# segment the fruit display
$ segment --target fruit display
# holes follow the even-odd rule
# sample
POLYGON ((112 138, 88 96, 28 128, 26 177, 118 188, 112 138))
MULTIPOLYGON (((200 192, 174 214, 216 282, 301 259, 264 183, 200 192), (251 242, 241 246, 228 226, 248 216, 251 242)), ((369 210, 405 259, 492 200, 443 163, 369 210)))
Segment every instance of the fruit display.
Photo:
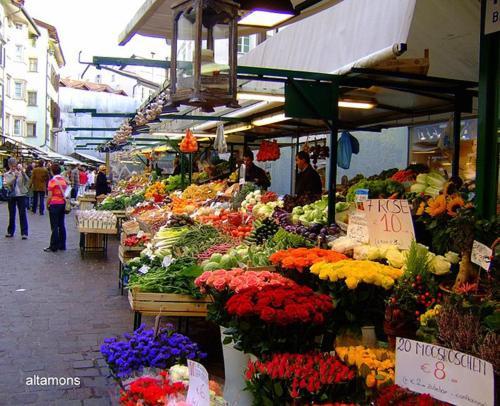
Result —
POLYGON ((149 236, 144 233, 140 232, 141 234, 130 235, 126 237, 123 241, 123 245, 129 247, 133 247, 142 246, 146 243, 150 241, 150 240, 149 236))
POLYGON ((158 181, 149 186, 146 190, 145 197, 147 200, 151 200, 157 203, 162 202, 167 193, 166 187, 165 186, 163 182, 158 181))
POLYGON ((198 207, 198 203, 191 199, 186 199, 173 196, 171 204, 171 209, 172 213, 179 215, 183 215, 184 214, 188 215, 193 213, 198 207))
POLYGON ((185 189, 181 196, 185 199, 202 200, 212 199, 216 197, 218 193, 223 191, 226 186, 225 182, 212 182, 202 185, 191 185, 185 189))
POLYGON ((256 157, 258 161, 262 162, 263 161, 274 161, 280 159, 280 150, 279 145, 276 140, 270 141, 263 140, 260 145, 259 150, 256 157))
POLYGON ((431 172, 429 173, 423 173, 419 174, 416 178, 416 183, 410 187, 410 192, 415 193, 422 193, 429 196, 433 197, 437 197, 440 193, 440 192, 444 187, 446 183, 446 179, 441 175, 437 172, 431 172))
POLYGON ((185 136, 180 143, 179 146, 180 151, 184 153, 194 153, 198 151, 198 144, 196 139, 190 129, 186 129, 186 134, 185 136))

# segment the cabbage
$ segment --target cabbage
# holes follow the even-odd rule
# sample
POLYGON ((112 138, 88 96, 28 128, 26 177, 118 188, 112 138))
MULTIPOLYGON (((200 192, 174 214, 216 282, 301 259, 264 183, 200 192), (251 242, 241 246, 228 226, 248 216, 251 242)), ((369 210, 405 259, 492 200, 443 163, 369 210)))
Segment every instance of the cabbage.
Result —
POLYGON ((415 193, 421 193, 425 192, 426 186, 425 184, 420 183, 416 183, 410 186, 410 192, 415 193))
POLYGON ((440 174, 436 172, 432 172, 427 175, 427 184, 436 188, 440 190, 443 188, 446 183, 446 179, 440 174))
POLYGON ((427 185, 427 174, 423 173, 422 173, 418 175, 417 174, 416 182, 420 184, 427 185))
POLYGON ((433 197, 437 197, 440 193, 441 189, 438 189, 434 187, 430 186, 425 189, 425 194, 430 196, 433 197))

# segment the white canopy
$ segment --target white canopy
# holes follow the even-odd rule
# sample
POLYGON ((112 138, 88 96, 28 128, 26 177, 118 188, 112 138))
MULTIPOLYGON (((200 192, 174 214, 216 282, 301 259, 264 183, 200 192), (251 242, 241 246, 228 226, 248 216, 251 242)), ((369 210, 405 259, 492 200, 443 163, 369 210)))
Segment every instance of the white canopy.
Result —
POLYGON ((336 73, 364 58, 382 53, 392 56, 386 51, 401 43, 407 44, 408 50, 404 57, 416 58, 423 57, 425 48, 430 50, 430 66, 429 75, 454 79, 478 81, 478 69, 480 16, 480 3, 476 1, 434 0, 344 0, 330 8, 287 27, 239 59, 238 65, 319 72, 336 73))

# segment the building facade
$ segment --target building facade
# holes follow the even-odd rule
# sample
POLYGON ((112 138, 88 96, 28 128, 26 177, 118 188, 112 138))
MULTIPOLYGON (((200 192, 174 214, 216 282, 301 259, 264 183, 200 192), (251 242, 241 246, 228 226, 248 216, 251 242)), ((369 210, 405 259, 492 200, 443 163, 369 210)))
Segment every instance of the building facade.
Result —
POLYGON ((55 135, 60 129, 60 116, 58 102, 59 70, 65 63, 57 31, 55 27, 42 21, 33 19, 22 6, 22 2, 11 0, 1 0, 0 12, 1 16, 2 68, 2 134, 13 138, 24 143, 39 147, 46 147, 53 148, 55 144, 55 135))

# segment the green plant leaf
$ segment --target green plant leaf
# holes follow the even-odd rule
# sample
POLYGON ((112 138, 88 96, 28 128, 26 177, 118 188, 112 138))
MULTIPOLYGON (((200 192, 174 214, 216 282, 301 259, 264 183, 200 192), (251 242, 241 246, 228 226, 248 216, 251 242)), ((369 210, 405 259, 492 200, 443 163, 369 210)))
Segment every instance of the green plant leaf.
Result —
POLYGON ((278 397, 281 397, 283 394, 283 390, 281 384, 279 382, 275 382, 274 385, 274 391, 278 397))
POLYGON ((232 342, 232 338, 230 337, 225 337, 223 341, 223 344, 226 345, 230 344, 232 342))
POLYGON ((484 322, 487 327, 491 330, 497 332, 500 330, 500 312, 496 312, 484 318, 484 322))

